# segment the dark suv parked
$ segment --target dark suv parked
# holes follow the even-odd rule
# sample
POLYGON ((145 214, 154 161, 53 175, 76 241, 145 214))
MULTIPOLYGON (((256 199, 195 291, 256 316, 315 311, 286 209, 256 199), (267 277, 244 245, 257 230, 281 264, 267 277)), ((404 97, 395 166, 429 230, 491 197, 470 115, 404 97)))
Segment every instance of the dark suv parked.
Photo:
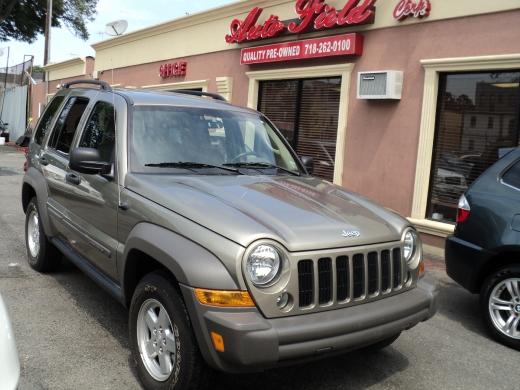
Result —
POLYGON ((488 329, 497 340, 516 349, 520 349, 520 147, 506 155, 479 177, 459 202, 455 234, 446 240, 446 262, 448 275, 472 293, 481 293, 481 311, 488 329))

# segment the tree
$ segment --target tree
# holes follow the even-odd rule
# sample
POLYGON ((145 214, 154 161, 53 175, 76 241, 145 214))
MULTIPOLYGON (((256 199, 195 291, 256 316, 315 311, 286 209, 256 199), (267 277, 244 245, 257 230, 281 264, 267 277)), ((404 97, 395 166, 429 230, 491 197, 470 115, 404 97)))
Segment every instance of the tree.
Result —
MULTIPOLYGON (((0 0, 0 41, 16 40, 31 43, 35 40, 38 35, 44 33, 47 4, 47 0, 0 0)), ((86 22, 92 21, 96 11, 96 7, 98 0, 53 0, 53 12, 52 27, 60 27, 64 25, 70 29, 73 34, 85 40, 88 39, 89 35, 86 26, 86 22)))

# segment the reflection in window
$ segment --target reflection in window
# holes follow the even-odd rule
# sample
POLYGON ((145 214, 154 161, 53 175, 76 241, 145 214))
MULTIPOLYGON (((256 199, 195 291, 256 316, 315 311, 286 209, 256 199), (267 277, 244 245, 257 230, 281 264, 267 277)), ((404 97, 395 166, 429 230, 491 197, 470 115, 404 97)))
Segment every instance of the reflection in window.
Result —
POLYGON ((518 119, 520 112, 520 70, 518 71, 503 72, 442 74, 440 78, 435 141, 433 151, 431 177, 427 213, 427 218, 448 223, 454 223, 458 199, 484 170, 497 161, 500 149, 519 146, 518 119))

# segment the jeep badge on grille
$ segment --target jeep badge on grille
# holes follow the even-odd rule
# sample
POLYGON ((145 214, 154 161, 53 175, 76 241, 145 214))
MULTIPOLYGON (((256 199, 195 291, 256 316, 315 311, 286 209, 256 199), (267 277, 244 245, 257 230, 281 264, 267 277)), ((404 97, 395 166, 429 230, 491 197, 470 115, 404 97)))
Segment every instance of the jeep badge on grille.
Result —
POLYGON ((361 234, 359 231, 355 230, 350 231, 344 230, 342 232, 342 236, 346 238, 356 238, 361 236, 361 234))

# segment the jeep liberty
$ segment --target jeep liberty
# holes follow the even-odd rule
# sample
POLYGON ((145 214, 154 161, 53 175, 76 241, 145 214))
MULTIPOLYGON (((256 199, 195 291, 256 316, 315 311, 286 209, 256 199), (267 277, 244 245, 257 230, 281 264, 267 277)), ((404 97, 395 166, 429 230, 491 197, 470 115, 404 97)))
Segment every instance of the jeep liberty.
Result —
POLYGON ((29 266, 40 272, 56 270, 62 254, 129 309, 129 338, 139 377, 146 389, 199 389, 215 370, 231 373, 258 371, 371 346, 382 348, 394 341, 404 331, 433 316, 437 309, 437 283, 425 273, 419 235, 406 219, 347 190, 312 176, 312 158, 299 158, 279 131, 260 113, 226 103, 217 95, 187 91, 179 93, 116 89, 101 81, 87 80, 66 84, 57 92, 39 120, 29 148, 27 170, 23 181, 22 202, 26 217, 26 243, 29 266))

